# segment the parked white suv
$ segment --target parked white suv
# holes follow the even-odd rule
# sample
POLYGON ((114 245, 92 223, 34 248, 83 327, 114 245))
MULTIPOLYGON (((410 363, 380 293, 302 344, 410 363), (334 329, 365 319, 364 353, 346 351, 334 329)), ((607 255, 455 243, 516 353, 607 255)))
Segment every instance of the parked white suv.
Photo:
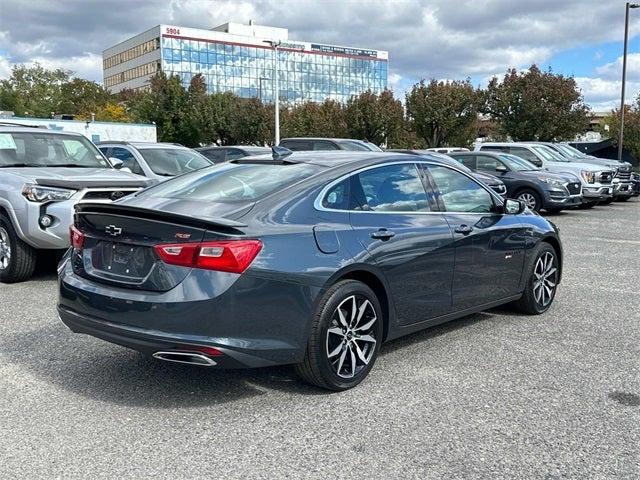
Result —
POLYGON ((25 126, 20 127, 0 125, 0 282, 10 283, 25 280, 30 277, 34 269, 38 251, 64 249, 69 247, 69 229, 73 221, 75 204, 85 201, 109 203, 141 189, 150 183, 146 178, 115 168, 85 136, 81 135, 25 126))
POLYGON ((597 165, 585 163, 571 162, 561 156, 550 148, 544 145, 529 143, 505 142, 485 142, 474 145, 476 151, 495 151, 512 154, 522 158, 545 170, 555 173, 573 174, 581 180, 583 200, 588 206, 592 206, 599 202, 611 199, 614 193, 613 179, 615 174, 613 170, 597 165))

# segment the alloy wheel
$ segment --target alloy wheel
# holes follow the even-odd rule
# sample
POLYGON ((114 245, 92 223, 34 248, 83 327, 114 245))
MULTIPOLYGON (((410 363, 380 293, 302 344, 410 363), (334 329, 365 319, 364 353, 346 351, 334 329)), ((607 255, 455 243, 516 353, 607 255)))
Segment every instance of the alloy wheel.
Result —
POLYGON ((553 298, 557 283, 557 267, 554 266, 555 257, 552 253, 547 251, 537 259, 534 271, 533 291, 535 301, 543 307, 547 307, 553 298))
POLYGON ((374 355, 377 341, 376 336, 376 323, 378 319, 374 307, 366 297, 358 295, 351 295, 342 301, 334 311, 326 336, 326 354, 334 372, 341 378, 352 379, 369 364, 374 355))
POLYGON ((534 211, 537 205, 536 199, 532 194, 525 192, 518 196, 518 199, 524 201, 528 208, 534 211))
POLYGON ((9 267, 11 259, 11 248, 10 244, 9 235, 5 228, 0 227, 0 270, 5 270, 9 267))

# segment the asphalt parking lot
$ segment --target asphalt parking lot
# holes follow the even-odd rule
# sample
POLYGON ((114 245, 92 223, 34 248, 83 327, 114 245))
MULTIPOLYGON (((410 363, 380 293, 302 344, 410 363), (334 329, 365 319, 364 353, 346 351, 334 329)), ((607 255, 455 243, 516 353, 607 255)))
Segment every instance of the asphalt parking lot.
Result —
POLYGON ((300 383, 289 367, 225 372, 162 363, 87 336, 74 335, 58 321, 55 311, 56 286, 52 266, 41 268, 34 280, 18 285, 0 285, 0 478, 148 477, 183 478, 639 478, 640 469, 640 199, 582 211, 571 211, 548 217, 560 227, 565 249, 565 273, 554 305, 548 314, 534 317, 521 316, 504 309, 481 313, 386 344, 373 372, 362 385, 346 393, 328 394, 300 383))

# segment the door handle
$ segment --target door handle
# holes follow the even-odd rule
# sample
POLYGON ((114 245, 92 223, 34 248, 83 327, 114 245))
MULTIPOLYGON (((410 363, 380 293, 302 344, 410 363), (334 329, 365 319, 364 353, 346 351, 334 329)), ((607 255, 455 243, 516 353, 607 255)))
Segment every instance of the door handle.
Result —
POLYGON ((465 225, 459 225, 461 226, 456 227, 454 231, 461 234, 466 235, 470 234, 473 230, 473 227, 465 225))
POLYGON ((382 228, 377 231, 372 233, 371 234, 371 238, 383 240, 387 240, 395 236, 395 232, 388 230, 384 228, 382 228))

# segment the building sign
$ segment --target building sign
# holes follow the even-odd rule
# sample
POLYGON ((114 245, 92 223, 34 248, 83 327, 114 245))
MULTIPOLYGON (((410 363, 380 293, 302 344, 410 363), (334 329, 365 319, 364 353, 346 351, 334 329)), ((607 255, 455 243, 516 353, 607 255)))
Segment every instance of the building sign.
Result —
POLYGON ((166 27, 165 32, 165 34, 172 35, 180 35, 180 28, 174 27, 166 27))
POLYGON ((325 53, 339 54, 355 56, 359 56, 377 58, 377 51, 344 47, 333 46, 331 45, 313 44, 312 42, 311 46, 311 50, 314 51, 325 53))

